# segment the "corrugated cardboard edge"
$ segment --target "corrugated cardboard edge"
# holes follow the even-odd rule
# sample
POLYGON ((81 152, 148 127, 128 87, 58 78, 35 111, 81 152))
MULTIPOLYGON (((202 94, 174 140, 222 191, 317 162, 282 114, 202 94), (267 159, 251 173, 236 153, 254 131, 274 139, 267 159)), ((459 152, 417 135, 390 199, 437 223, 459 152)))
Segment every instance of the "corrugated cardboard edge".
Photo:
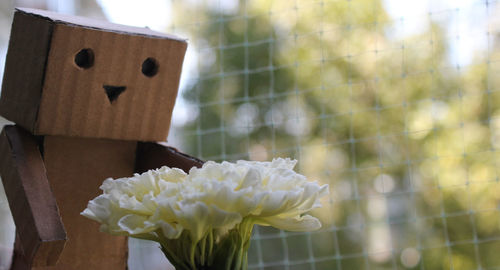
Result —
POLYGON ((148 28, 144 28, 124 25, 107 22, 107 21, 91 19, 83 17, 70 15, 66 15, 49 11, 36 9, 18 7, 15 10, 35 16, 57 23, 72 25, 92 29, 131 35, 136 35, 145 36, 153 38, 167 39, 176 40, 182 42, 187 42, 187 39, 184 39, 171 34, 154 31, 148 28))

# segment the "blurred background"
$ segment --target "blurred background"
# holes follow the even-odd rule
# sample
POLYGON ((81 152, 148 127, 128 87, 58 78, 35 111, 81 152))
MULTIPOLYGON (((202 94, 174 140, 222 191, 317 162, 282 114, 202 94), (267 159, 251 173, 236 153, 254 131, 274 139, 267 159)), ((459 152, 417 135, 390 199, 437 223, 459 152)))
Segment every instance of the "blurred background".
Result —
MULTIPOLYGON (((480 0, 274 0, 142 0, 59 1, 55 0, 0 1, 0 72, 3 68, 14 6, 34 7, 90 17, 172 33, 190 39, 182 77, 181 90, 174 112, 169 144, 204 160, 269 160, 275 157, 291 157, 299 160, 297 170, 310 178, 330 185, 330 197, 323 200, 324 207, 314 212, 325 224, 320 231, 309 233, 289 233, 266 227, 255 228, 249 255, 249 269, 324 270, 339 269, 500 269, 500 180, 499 176, 500 146, 500 8, 497 1, 480 0)), ((155 245, 131 239, 129 269, 165 269, 165 261, 155 245)), ((14 228, 2 189, 0 191, 0 269, 6 269, 14 235, 14 228)))

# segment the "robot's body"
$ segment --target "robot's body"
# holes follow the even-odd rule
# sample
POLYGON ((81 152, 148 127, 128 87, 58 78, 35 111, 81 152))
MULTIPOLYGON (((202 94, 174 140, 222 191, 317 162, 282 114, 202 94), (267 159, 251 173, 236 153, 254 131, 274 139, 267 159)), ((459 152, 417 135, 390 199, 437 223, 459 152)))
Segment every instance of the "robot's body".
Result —
POLYGON ((126 238, 99 233, 97 224, 79 215, 89 200, 98 195, 100 183, 107 177, 123 177, 164 165, 179 167, 186 170, 193 166, 201 166, 201 161, 154 142, 165 140, 168 133, 171 115, 176 96, 186 45, 184 40, 145 29, 121 26, 31 9, 18 9, 15 13, 0 100, 0 114, 17 124, 4 128, 0 137, 0 172, 16 226, 16 241, 12 269, 126 269, 127 251, 126 238))

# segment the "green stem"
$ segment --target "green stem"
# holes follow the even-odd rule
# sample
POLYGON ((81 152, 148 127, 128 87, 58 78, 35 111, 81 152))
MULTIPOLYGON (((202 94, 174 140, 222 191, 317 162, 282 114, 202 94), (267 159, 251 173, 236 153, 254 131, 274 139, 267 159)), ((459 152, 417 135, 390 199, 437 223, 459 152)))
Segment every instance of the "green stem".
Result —
POLYGON ((208 264, 211 265, 213 261, 212 255, 213 253, 213 246, 214 242, 213 235, 213 230, 210 230, 209 234, 208 235, 209 246, 208 253, 208 257, 209 261, 208 264))
POLYGON ((186 270, 190 270, 190 268, 184 263, 182 259, 177 256, 172 250, 168 248, 168 245, 161 245, 161 248, 166 257, 168 258, 170 262, 174 264, 176 268, 180 267, 182 268, 177 270, 180 270, 184 269, 186 270))
POLYGON ((170 262, 175 265, 176 269, 178 270, 190 270, 189 266, 172 250, 169 248, 169 244, 171 241, 164 236, 161 230, 157 230, 156 233, 160 241, 157 241, 160 243, 161 249, 170 262), (179 267, 181 268, 177 269, 179 267))
POLYGON ((209 235, 205 235, 202 241, 201 245, 201 249, 200 256, 201 254, 200 262, 203 267, 205 264, 205 259, 206 253, 205 255, 206 249, 206 243, 208 236, 209 235))
POLYGON ((197 244, 193 243, 191 243, 190 254, 190 259, 191 267, 192 265, 193 269, 198 269, 196 268, 195 257, 195 253, 197 244))
POLYGON ((240 246, 238 249, 238 251, 236 259, 236 265, 234 269, 236 269, 240 270, 241 266, 242 255, 243 251, 243 247, 240 246))
POLYGON ((181 241, 180 250, 182 250, 184 259, 187 263, 190 263, 190 257, 189 250, 190 252, 191 241, 185 237, 184 238, 181 234, 181 241))
POLYGON ((157 231, 158 237, 162 250, 165 255, 176 268, 176 270, 247 270, 248 250, 250 243, 251 234, 253 227, 253 223, 251 219, 246 219, 238 226, 227 232, 224 236, 215 237, 217 230, 211 230, 204 235, 199 241, 194 242, 189 232, 185 231, 176 239, 168 239, 163 235, 161 231, 157 231))
POLYGON ((225 265, 226 263, 226 270, 240 270, 238 269, 233 269, 231 268, 233 260, 235 254, 235 250, 234 246, 231 246, 231 250, 230 255, 227 259, 225 265))
POLYGON ((242 270, 247 270, 248 266, 248 252, 247 250, 243 253, 242 266, 242 270))

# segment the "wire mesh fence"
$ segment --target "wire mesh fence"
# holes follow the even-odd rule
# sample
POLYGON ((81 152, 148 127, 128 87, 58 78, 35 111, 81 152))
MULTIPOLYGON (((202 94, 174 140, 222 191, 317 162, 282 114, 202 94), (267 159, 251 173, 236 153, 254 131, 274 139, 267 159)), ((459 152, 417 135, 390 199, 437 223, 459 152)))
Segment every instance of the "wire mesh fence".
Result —
POLYGON ((188 37, 190 46, 182 87, 182 102, 188 110, 188 117, 176 122, 176 134, 170 139, 182 141, 185 151, 206 160, 268 160, 274 157, 292 157, 299 160, 298 170, 310 178, 331 185, 330 197, 324 200, 324 207, 316 212, 324 224, 321 231, 309 233, 289 233, 266 227, 256 227, 250 250, 249 269, 499 269, 500 223, 498 204, 500 197, 498 140, 500 132, 499 62, 500 58, 498 8, 496 1, 397 1, 359 0, 309 1, 173 1, 172 32, 188 37))

